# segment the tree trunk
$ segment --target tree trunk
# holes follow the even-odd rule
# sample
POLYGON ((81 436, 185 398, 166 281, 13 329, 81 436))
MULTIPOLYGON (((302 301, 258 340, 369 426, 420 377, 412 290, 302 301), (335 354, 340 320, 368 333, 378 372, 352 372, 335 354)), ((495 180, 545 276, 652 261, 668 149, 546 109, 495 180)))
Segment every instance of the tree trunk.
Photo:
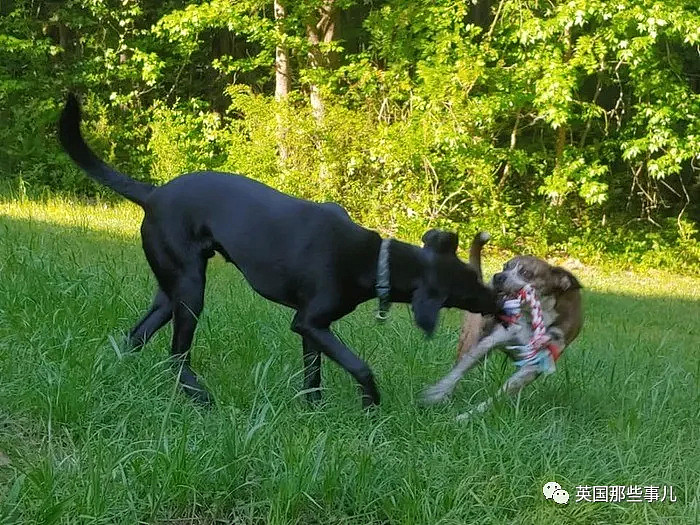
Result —
POLYGON ((59 21, 58 27, 59 35, 59 44, 65 53, 68 49, 69 43, 70 43, 69 38, 69 31, 66 25, 59 21))
MULTIPOLYGON (((318 9, 316 18, 310 18, 306 24, 306 31, 309 44, 308 56, 310 69, 316 69, 330 66, 333 60, 333 56, 323 52, 320 44, 331 42, 334 37, 338 21, 335 0, 324 0, 322 6, 318 9)), ((318 84, 312 79, 309 89, 310 102, 313 116, 319 128, 322 128, 325 114, 325 105, 318 84)), ((320 158, 320 179, 325 180, 329 176, 328 168, 325 158, 322 140, 318 141, 317 147, 320 158)))
MULTIPOLYGON (((291 86, 291 72, 288 57, 288 50, 283 40, 285 30, 283 26, 286 16, 286 10, 282 0, 274 0, 274 13, 276 24, 277 35, 280 40, 276 47, 275 56, 275 98, 278 103, 284 102, 290 92, 291 86)), ((284 124, 282 114, 278 111, 276 117, 277 121, 278 149, 281 161, 284 163, 289 155, 285 142, 287 132, 287 128, 284 124)))
MULTIPOLYGON (((522 114, 518 111, 514 125, 512 129, 510 137, 509 154, 513 155, 512 154, 516 147, 517 141, 517 135, 520 122, 522 114)), ((507 161, 497 187, 499 193, 503 189, 510 174, 511 168, 510 161, 507 161)))
MULTIPOLYGON (((555 163, 554 170, 556 171, 560 169, 566 144, 566 137, 568 130, 567 123, 565 122, 558 126, 555 145, 555 163)), ((563 60, 565 64, 569 62, 572 54, 572 45, 570 29, 567 27, 564 32, 564 38, 566 47, 565 50, 563 60)), ((560 207, 563 203, 564 197, 560 195, 553 204, 560 207)))
MULTIPOLYGON (((317 18, 309 20, 306 25, 306 30, 309 43, 309 64, 312 69, 329 66, 333 58, 322 51, 320 45, 322 43, 327 43, 332 41, 334 37, 337 24, 337 10, 335 7, 335 0, 325 0, 322 6, 318 9, 317 18)), ((310 101, 312 108, 313 114, 318 123, 322 123, 325 111, 324 105, 318 85, 312 81, 310 88, 310 101)))

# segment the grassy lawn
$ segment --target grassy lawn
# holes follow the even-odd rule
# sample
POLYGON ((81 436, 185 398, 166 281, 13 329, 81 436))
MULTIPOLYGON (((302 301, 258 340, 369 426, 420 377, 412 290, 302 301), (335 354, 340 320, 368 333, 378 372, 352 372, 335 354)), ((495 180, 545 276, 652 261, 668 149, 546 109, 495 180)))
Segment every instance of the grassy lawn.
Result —
MULTIPOLYGON (((501 403, 483 417, 459 424, 453 418, 494 391, 512 370, 499 354, 465 379, 450 404, 423 409, 417 402, 420 390, 447 371, 454 357, 460 313, 446 311, 436 336, 428 342, 411 323, 405 306, 395 306, 389 322, 377 325, 371 302, 337 324, 337 333, 373 366, 384 399, 380 409, 368 414, 361 410, 359 396, 351 377, 324 361, 325 404, 312 411, 300 396, 301 351, 299 338, 289 330, 292 312, 255 296, 234 268, 217 259, 210 266, 206 305, 193 347, 193 362, 219 403, 212 411, 198 410, 177 390, 167 362, 170 328, 163 329, 141 353, 123 356, 119 346, 124 333, 149 304, 155 286, 137 240, 140 211, 132 205, 106 209, 56 201, 45 203, 0 202, 0 523, 319 523, 493 524, 624 523, 698 523, 700 494, 700 279, 663 273, 643 274, 577 270, 585 289, 586 321, 582 335, 564 355, 558 372, 530 388, 519 401, 501 403), (673 486, 676 503, 574 503, 577 485, 673 486), (544 500, 540 488, 554 479, 572 494, 568 506, 544 500)), ((491 270, 501 263, 488 257, 491 270)))

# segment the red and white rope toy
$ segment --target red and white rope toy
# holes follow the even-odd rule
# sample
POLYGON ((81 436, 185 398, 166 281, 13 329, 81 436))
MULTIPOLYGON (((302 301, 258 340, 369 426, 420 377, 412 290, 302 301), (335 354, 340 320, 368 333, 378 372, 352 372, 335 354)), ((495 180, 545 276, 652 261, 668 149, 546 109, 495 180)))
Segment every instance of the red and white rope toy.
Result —
POLYGON ((551 357, 550 363, 544 363, 543 369, 550 371, 554 371, 554 363, 559 358, 561 351, 556 345, 551 342, 551 338, 547 335, 540 301, 534 288, 530 285, 526 285, 515 294, 514 298, 506 302, 508 309, 516 313, 502 319, 511 324, 516 323, 520 316, 519 310, 522 303, 527 304, 530 311, 532 334, 526 347, 509 347, 510 349, 521 351, 517 356, 516 364, 521 366, 540 359, 535 359, 540 351, 545 347, 549 355, 543 357, 551 357))

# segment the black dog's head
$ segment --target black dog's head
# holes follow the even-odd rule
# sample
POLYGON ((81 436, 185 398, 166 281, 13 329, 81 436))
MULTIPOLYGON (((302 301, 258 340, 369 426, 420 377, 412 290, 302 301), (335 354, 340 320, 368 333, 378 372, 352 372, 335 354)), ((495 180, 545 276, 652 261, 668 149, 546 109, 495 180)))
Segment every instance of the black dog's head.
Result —
POLYGON ((440 309, 444 307, 453 307, 485 314, 496 314, 499 310, 494 292, 482 283, 476 270, 457 258, 458 236, 454 233, 432 229, 425 233, 422 239, 425 258, 424 270, 419 284, 413 293, 412 306, 415 320, 418 326, 428 334, 432 334, 436 326, 440 309))

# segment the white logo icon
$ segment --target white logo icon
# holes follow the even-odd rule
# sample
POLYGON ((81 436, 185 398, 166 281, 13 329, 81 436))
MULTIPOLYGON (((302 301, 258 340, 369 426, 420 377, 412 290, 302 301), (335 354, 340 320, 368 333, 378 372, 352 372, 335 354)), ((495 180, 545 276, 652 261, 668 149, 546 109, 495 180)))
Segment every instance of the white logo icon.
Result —
POLYGON ((546 499, 554 499, 552 500, 559 504, 564 504, 568 503, 569 499, 569 495, 567 491, 561 488, 561 486, 557 483, 552 481, 545 484, 543 487, 542 491, 546 499))
POLYGON ((546 499, 552 499, 553 493, 556 491, 561 489, 561 487, 558 483, 551 481, 550 481, 543 486, 543 493, 546 499))
POLYGON ((561 504, 567 504, 569 500, 569 493, 565 490, 563 489, 559 489, 553 492, 552 498, 556 503, 561 504))

